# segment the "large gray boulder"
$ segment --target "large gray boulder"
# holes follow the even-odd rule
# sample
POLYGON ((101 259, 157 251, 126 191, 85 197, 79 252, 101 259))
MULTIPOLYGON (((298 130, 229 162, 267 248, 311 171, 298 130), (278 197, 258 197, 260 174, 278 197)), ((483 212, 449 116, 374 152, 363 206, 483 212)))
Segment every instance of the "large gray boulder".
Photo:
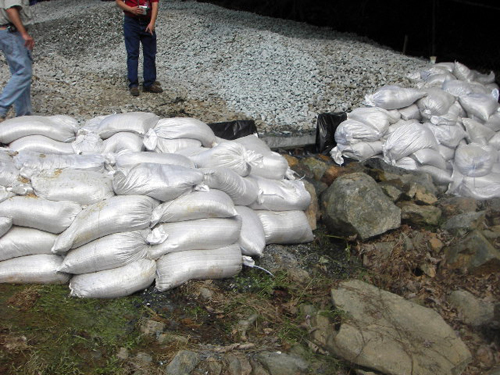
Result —
POLYGON ((338 289, 332 290, 332 297, 342 319, 333 334, 325 341, 330 352, 364 368, 375 370, 388 375, 410 374, 415 375, 460 375, 472 358, 465 344, 459 339, 454 331, 437 312, 358 280, 350 280, 340 284, 338 289))
POLYGON ((362 241, 399 227, 401 223, 401 211, 383 191, 374 179, 367 174, 358 172, 340 176, 332 184, 321 196, 321 204, 324 223, 331 232, 345 236, 358 235, 362 241))

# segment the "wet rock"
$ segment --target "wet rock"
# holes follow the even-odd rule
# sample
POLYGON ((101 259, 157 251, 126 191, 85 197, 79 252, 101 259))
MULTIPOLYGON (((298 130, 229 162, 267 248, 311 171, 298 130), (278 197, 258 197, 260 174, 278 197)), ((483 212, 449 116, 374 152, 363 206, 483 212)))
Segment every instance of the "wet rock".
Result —
POLYGON ((478 207, 478 203, 475 199, 467 197, 450 197, 441 199, 438 203, 438 207, 442 210, 444 217, 449 217, 464 213, 477 211, 478 207))
POLYGON ((308 158, 304 158, 301 162, 304 166, 305 164, 313 174, 314 178, 317 180, 321 180, 321 179, 325 172, 328 168, 328 164, 326 162, 314 157, 306 157, 308 158))
POLYGON ((422 226, 424 227, 429 226, 436 226, 439 224, 441 217, 441 210, 434 206, 426 206, 418 205, 412 202, 406 201, 398 203, 398 206, 401 210, 401 216, 402 222, 407 223, 411 225, 422 226))
POLYGON ((471 273, 484 275, 500 271, 500 251, 491 244, 480 231, 474 230, 464 238, 449 246, 445 249, 446 261, 451 267, 464 270, 471 273))
POLYGON ((472 230, 477 229, 481 229, 484 227, 485 219, 485 211, 481 211, 477 212, 468 212, 452 216, 441 225, 442 229, 446 230, 456 235, 463 235, 472 230))
POLYGON ((183 350, 178 352, 166 368, 165 375, 184 375, 188 374, 195 369, 201 360, 201 355, 195 352, 186 350, 183 350))
POLYGON ((473 357, 465 345, 456 335, 453 329, 434 311, 416 304, 394 294, 382 290, 358 280, 351 280, 340 284, 338 289, 332 290, 332 297, 336 308, 342 311, 345 316, 332 338, 329 349, 333 353, 364 368, 375 370, 388 375, 398 375, 406 373, 425 375, 457 375, 462 373, 473 357))
POLYGON ((458 290, 450 293, 447 299, 451 306, 452 306, 458 310, 460 316, 466 324, 474 326, 480 326, 490 324, 494 319, 495 304, 493 303, 484 301, 476 297, 468 291, 462 290, 458 290))
POLYGON ((399 227, 401 223, 401 211, 383 192, 373 178, 363 173, 352 173, 340 177, 320 196, 320 203, 323 214, 323 219, 327 227, 332 233, 343 236, 358 235, 363 241, 399 227))
POLYGON ((257 359, 269 373, 271 375, 297 375, 306 374, 306 370, 308 369, 308 364, 301 358, 296 356, 283 353, 279 352, 263 352, 256 354, 255 359, 257 359))

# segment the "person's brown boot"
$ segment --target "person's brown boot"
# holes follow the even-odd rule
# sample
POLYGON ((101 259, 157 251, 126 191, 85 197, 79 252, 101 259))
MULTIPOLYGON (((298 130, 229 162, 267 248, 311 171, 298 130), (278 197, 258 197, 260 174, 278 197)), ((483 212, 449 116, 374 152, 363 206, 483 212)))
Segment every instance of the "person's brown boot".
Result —
POLYGON ((143 89, 144 92, 158 93, 162 93, 163 91, 163 90, 160 85, 155 82, 151 85, 146 87, 146 85, 143 89))
POLYGON ((139 96, 140 94, 139 88, 136 86, 130 88, 130 92, 132 96, 139 96))

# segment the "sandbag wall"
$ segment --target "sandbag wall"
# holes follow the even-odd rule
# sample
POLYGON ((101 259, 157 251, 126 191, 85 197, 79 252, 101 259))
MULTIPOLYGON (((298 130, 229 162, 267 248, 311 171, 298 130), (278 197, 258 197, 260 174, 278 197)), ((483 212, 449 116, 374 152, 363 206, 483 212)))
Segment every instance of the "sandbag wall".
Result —
POLYGON ((261 257, 267 243, 291 244, 313 241, 313 234, 304 212, 312 200, 301 181, 295 180, 286 160, 253 135, 230 141, 217 138, 207 124, 192 118, 160 118, 152 113, 135 112, 96 117, 79 126, 76 120, 66 115, 21 117, 7 120, 0 124, 0 142, 6 146, 0 151, 0 283, 69 283, 71 296, 105 298, 125 296, 154 284, 159 291, 172 289, 192 279, 211 279, 232 277, 255 258, 261 257))
POLYGON ((434 64, 409 76, 415 84, 415 88, 407 88, 395 85, 384 86, 365 97, 364 107, 354 109, 338 127, 335 134, 337 145, 330 153, 336 163, 343 164, 345 158, 364 160, 374 157, 382 158, 388 163, 405 169, 422 171, 430 174, 437 185, 441 185, 451 194, 479 199, 488 199, 500 196, 500 130, 499 93, 494 74, 482 74, 458 62, 434 64))

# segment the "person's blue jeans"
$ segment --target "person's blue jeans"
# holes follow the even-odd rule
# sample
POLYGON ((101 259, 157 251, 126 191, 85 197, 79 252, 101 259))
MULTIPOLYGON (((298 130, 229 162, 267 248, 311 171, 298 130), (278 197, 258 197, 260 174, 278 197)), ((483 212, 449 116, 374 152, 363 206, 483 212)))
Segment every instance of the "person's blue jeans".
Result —
POLYGON ((0 117, 5 117, 10 107, 14 105, 16 116, 32 115, 31 97, 32 63, 31 53, 24 45, 24 40, 19 32, 12 33, 7 30, 0 30, 0 49, 4 54, 11 73, 11 77, 0 95, 0 117))
POLYGON ((138 71, 140 46, 142 43, 143 61, 143 87, 150 87, 156 80, 156 57, 157 49, 156 32, 152 35, 144 30, 150 21, 126 16, 124 18, 124 31, 125 45, 127 53, 127 75, 130 87, 138 86, 139 82, 138 77, 138 71))

